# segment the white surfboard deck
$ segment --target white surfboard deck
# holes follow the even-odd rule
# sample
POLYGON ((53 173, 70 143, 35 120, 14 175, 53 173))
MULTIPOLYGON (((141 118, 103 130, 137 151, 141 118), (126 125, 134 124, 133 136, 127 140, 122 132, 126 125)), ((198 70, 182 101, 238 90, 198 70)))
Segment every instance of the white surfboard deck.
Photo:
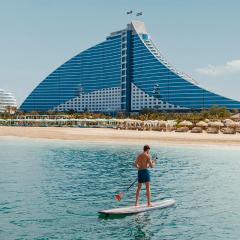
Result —
POLYGON ((149 207, 145 204, 137 206, 133 206, 121 208, 116 208, 108 210, 104 210, 98 212, 102 214, 113 215, 120 215, 135 214, 143 212, 150 211, 163 208, 169 207, 174 205, 175 204, 175 200, 173 199, 169 199, 161 201, 157 202, 153 202, 152 205, 152 207, 149 207))

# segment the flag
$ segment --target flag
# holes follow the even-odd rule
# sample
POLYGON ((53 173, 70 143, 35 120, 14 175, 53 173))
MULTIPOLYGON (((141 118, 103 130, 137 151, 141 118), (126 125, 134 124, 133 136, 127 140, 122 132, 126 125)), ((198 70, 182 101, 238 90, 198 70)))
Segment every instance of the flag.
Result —
POLYGON ((128 11, 127 14, 128 15, 133 13, 132 9, 131 11, 128 11))
POLYGON ((144 15, 143 14, 143 12, 139 12, 135 15, 138 16, 144 15))

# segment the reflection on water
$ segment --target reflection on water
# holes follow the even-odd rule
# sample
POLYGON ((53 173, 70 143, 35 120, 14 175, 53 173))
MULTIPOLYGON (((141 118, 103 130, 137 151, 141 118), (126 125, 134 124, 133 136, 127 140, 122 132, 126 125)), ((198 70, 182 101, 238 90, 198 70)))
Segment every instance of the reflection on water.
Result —
POLYGON ((150 230, 151 220, 149 216, 149 213, 141 213, 136 216, 134 223, 136 231, 135 231, 134 235, 135 239, 147 239, 145 240, 151 239, 151 238, 153 235, 150 230))
MULTIPOLYGON (((113 196, 121 191, 135 179, 136 173, 133 164, 136 154, 141 150, 141 146, 117 146, 85 144, 78 142, 30 140, 0 138, 0 239, 152 239, 175 239, 179 240, 194 239, 238 239, 240 232, 240 194, 238 190, 240 179, 239 171, 240 167, 239 155, 240 151, 235 150, 207 149, 193 149, 170 147, 159 147, 152 150, 158 153, 158 166, 151 171, 153 201, 169 198, 173 198, 177 201, 175 207, 128 216, 108 217, 99 215, 98 210, 134 205, 135 189, 133 188, 126 194, 121 202, 116 202, 113 196)), ((141 195, 141 203, 146 201, 144 188, 141 195)))

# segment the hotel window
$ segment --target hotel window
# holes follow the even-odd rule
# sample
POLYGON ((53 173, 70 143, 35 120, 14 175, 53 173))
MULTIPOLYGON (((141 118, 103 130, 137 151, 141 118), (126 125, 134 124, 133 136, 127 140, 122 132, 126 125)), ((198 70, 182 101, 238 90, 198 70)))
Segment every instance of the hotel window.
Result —
POLYGON ((122 69, 125 69, 126 68, 126 64, 122 64, 122 69))
POLYGON ((126 50, 123 50, 122 53, 122 55, 126 55, 126 50))

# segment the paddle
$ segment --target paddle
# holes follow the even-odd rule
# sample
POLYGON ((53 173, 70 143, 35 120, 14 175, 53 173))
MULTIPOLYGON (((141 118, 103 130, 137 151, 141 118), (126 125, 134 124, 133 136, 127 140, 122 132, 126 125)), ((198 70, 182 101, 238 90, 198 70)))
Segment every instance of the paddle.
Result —
MULTIPOLYGON (((138 178, 136 178, 126 190, 116 195, 115 196, 115 200, 117 201, 121 201, 125 193, 137 182, 138 178)), ((154 159, 155 163, 156 163, 156 162, 158 158, 159 157, 155 156, 155 161, 154 159)))
POLYGON ((126 190, 116 195, 115 196, 115 200, 117 201, 121 201, 121 200, 126 192, 137 182, 138 178, 137 177, 126 190))

